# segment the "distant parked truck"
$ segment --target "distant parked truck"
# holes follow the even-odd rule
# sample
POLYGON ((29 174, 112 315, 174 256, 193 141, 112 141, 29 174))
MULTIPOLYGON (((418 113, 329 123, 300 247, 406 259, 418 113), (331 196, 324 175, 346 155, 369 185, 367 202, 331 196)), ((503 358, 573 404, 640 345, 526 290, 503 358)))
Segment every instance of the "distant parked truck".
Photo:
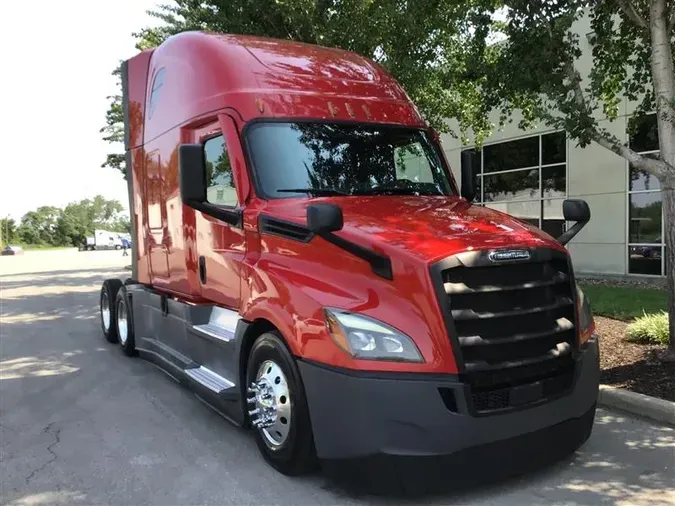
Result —
POLYGON ((122 248, 122 240, 125 235, 117 232, 113 232, 102 230, 95 230, 94 235, 86 238, 84 243, 80 250, 90 251, 95 250, 105 250, 114 249, 118 250, 122 248))

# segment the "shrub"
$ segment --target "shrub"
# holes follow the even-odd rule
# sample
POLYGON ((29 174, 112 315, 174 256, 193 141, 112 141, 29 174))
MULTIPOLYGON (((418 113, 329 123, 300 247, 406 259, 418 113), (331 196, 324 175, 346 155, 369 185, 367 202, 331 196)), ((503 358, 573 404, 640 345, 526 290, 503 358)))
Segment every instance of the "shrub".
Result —
POLYGON ((658 313, 646 314, 638 318, 627 327, 628 334, 627 341, 644 344, 667 344, 669 339, 669 322, 668 313, 664 311, 658 313))

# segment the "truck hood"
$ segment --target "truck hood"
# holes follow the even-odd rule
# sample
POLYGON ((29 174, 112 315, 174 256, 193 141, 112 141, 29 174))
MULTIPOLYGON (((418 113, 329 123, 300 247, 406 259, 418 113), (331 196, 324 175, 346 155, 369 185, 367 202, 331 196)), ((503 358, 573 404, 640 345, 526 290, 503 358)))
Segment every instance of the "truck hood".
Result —
POLYGON ((280 199, 267 202, 264 213, 301 224, 306 225, 306 207, 312 203, 325 202, 336 204, 342 208, 344 219, 344 228, 336 234, 365 246, 389 255, 400 254, 412 255, 430 263, 463 251, 509 247, 548 247, 565 251, 560 244, 541 230, 504 213, 470 203, 458 197, 373 196, 359 197, 355 196, 305 199, 280 199))

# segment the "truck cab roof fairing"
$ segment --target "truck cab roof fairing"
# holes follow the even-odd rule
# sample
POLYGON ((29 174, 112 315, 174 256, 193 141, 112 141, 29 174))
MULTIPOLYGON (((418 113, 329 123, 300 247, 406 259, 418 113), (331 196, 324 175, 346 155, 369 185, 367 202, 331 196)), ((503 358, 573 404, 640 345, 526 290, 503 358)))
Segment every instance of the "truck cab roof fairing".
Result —
POLYGON ((409 124, 420 126, 424 123, 415 108, 411 106, 403 89, 378 65, 367 59, 346 51, 287 41, 259 37, 211 34, 200 32, 185 32, 169 38, 152 53, 149 72, 151 79, 146 88, 146 104, 150 104, 152 78, 162 69, 164 73, 160 101, 171 101, 173 107, 157 107, 152 117, 146 115, 146 140, 154 138, 170 127, 180 125, 209 112, 231 107, 236 109, 245 121, 262 116, 307 118, 316 116, 334 119, 389 122, 395 114, 399 124, 402 114, 409 124), (262 114, 256 102, 259 98, 265 103, 262 114))

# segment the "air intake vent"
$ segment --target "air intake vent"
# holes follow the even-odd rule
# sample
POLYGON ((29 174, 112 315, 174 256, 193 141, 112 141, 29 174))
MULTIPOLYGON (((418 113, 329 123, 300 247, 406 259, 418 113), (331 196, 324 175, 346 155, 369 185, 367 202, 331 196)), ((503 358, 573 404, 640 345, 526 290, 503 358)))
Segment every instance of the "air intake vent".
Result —
POLYGON ((307 242, 312 239, 313 233, 305 227, 300 225, 268 216, 260 216, 260 229, 262 233, 284 237, 293 240, 301 242, 307 242))

